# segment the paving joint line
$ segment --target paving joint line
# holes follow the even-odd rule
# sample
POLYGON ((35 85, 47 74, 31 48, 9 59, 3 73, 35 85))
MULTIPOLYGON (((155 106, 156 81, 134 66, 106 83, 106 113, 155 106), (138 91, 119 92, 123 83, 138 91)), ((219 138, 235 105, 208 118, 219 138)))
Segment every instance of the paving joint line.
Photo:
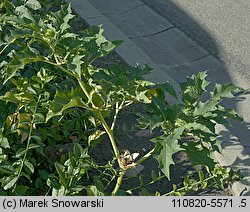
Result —
POLYGON ((189 62, 181 63, 183 64, 174 65, 170 66, 162 65, 161 66, 168 69, 173 68, 181 67, 182 66, 186 66, 193 65, 193 63, 205 58, 210 56, 212 55, 208 54, 206 55, 201 57, 197 59, 193 60, 189 62))
POLYGON ((147 2, 144 2, 140 0, 143 3, 152 10, 160 16, 166 20, 174 26, 172 27, 174 27, 180 31, 187 37, 197 44, 199 46, 208 52, 209 52, 209 54, 214 56, 215 57, 223 63, 223 62, 218 56, 218 55, 212 53, 206 48, 200 44, 195 39, 191 37, 183 30, 171 21, 165 17, 160 14, 156 9, 151 7, 147 2))
POLYGON ((177 27, 173 26, 172 26, 165 29, 161 30, 160 31, 149 34, 137 36, 130 36, 127 38, 131 39, 134 39, 139 38, 148 37, 160 34, 167 31, 177 27))
POLYGON ((198 62, 198 61, 210 56, 213 56, 208 52, 209 53, 196 59, 191 61, 190 63, 198 62))
POLYGON ((99 18, 104 17, 104 15, 98 15, 100 16, 95 16, 87 18, 85 18, 85 20, 89 20, 99 18))
POLYGON ((131 11, 141 7, 146 6, 142 1, 143 4, 141 5, 136 6, 128 9, 116 12, 112 13, 102 13, 103 15, 108 16, 118 15, 131 11))

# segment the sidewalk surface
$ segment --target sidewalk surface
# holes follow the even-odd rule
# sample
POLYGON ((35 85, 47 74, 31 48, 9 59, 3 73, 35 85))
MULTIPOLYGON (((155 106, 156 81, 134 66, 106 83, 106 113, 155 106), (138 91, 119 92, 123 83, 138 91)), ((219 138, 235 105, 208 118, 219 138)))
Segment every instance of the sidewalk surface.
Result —
MULTIPOLYGON (((117 49, 117 53, 130 65, 141 64, 148 64, 155 70, 147 77, 154 82, 162 82, 167 80, 175 86, 180 82, 185 80, 186 76, 189 76, 200 71, 208 70, 208 80, 214 83, 225 83, 231 81, 236 85, 246 88, 250 88, 250 81, 234 74, 232 70, 228 69, 219 59, 212 55, 164 17, 148 6, 141 0, 79 0, 68 0, 79 15, 91 25, 103 24, 106 37, 111 40, 122 40, 125 42, 117 49)), ((236 123, 232 122, 232 127, 229 129, 222 127, 218 127, 218 132, 221 136, 223 151, 223 156, 219 155, 216 157, 222 165, 228 165, 235 169, 242 169, 242 174, 246 177, 240 182, 234 183, 232 187, 234 195, 250 195, 250 143, 249 139, 250 135, 250 95, 244 94, 235 100, 226 102, 226 106, 235 109, 244 119, 244 123, 236 123)))

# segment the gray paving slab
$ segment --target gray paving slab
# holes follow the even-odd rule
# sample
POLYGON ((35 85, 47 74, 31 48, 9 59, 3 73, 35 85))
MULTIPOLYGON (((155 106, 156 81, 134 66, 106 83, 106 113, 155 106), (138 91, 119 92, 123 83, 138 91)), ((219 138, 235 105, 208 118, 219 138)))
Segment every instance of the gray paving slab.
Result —
POLYGON ((160 32, 168 29, 172 27, 173 27, 173 25, 165 19, 157 14, 155 11, 151 10, 148 6, 144 5, 140 6, 142 7, 137 7, 133 9, 128 10, 118 13, 106 16, 112 21, 113 25, 114 24, 122 30, 129 38, 134 37, 146 36, 160 32))
POLYGON ((141 37, 132 39, 136 44, 158 64, 164 64, 168 66, 178 65, 194 61, 207 55, 208 55, 208 52, 202 48, 195 42, 190 39, 182 32, 176 28, 172 28, 168 30, 158 34, 146 37, 141 37))
POLYGON ((172 76, 175 80, 179 82, 183 82, 185 80, 186 76, 191 76, 192 74, 196 74, 201 71, 207 71, 208 73, 208 80, 214 83, 226 83, 230 81, 230 77, 227 73, 224 66, 223 65, 218 59, 211 55, 207 55, 204 53, 205 56, 201 58, 196 60, 192 60, 189 62, 181 63, 177 63, 177 65, 167 65, 162 60, 160 64, 162 68, 164 68, 168 75, 172 76))
MULTIPOLYGON (((67 0, 72 2, 76 12, 82 16, 90 24, 103 24, 106 30, 105 34, 109 40, 114 40, 119 39, 124 40, 124 44, 117 49, 118 54, 126 60, 131 65, 138 64, 148 64, 155 69, 147 78, 155 82, 161 82, 168 80, 177 88, 177 81, 183 81, 186 76, 205 70, 209 70, 209 80, 215 82, 224 83, 233 79, 236 84, 246 88, 249 84, 247 81, 227 72, 225 66, 216 58, 210 55, 195 42, 179 30, 174 28, 148 36, 135 33, 135 37, 129 35, 134 38, 130 40, 128 31, 124 30, 121 22, 125 21, 127 25, 131 22, 126 14, 131 14, 138 9, 143 7, 138 0, 131 0, 127 1, 117 0, 109 0, 105 1, 97 0, 84 0, 80 1, 74 0, 67 0)), ((246 121, 236 127, 232 124, 231 132, 226 128, 219 128, 218 132, 222 135, 223 141, 223 155, 216 157, 221 164, 227 164, 235 168, 241 168, 244 172, 245 177, 243 181, 232 184, 234 195, 250 195, 250 166, 249 162, 250 150, 248 138, 247 134, 250 127, 248 115, 246 121)), ((225 102, 225 104, 235 109, 243 115, 247 114, 249 110, 247 106, 250 105, 250 98, 246 95, 232 102, 225 102)), ((146 31, 146 26, 145 24, 143 30, 146 31)), ((135 16, 134 19, 141 19, 135 16)))
POLYGON ((97 8, 98 8, 101 13, 106 15, 109 14, 114 14, 119 13, 124 11, 128 11, 130 10, 144 5, 144 3, 140 1, 136 0, 122 0, 124 1, 116 0, 90 0, 91 4, 97 8))

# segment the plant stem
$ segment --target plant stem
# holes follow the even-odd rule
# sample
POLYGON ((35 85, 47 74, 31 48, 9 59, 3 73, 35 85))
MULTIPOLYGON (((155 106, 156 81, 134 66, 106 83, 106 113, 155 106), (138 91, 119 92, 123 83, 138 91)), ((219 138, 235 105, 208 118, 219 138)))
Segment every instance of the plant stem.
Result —
POLYGON ((136 166, 142 163, 143 162, 152 155, 155 150, 155 148, 154 148, 151 150, 141 158, 137 161, 135 162, 135 166, 136 166))
MULTIPOLYGON (((26 147, 24 156, 22 162, 20 166, 20 170, 19 168, 17 179, 18 179, 20 178, 23 167, 27 156, 28 149, 30 144, 31 136, 33 130, 33 126, 34 118, 32 118, 32 120, 30 124, 32 126, 30 126, 28 138, 26 147)), ((15 181, 17 182, 19 180, 15 181)))
MULTIPOLYGON (((199 181, 197 182, 196 182, 191 185, 185 186, 176 190, 177 191, 172 190, 172 191, 165 194, 162 196, 168 196, 175 192, 179 192, 183 190, 188 189, 190 187, 194 187, 192 186, 198 185, 202 183, 203 182, 199 181)), ((213 175, 209 177, 202 181, 204 182, 208 181, 216 177, 214 176, 216 175, 213 175)))
POLYGON ((116 108, 115 113, 111 127, 111 130, 113 130, 116 123, 119 111, 124 108, 132 104, 134 102, 130 101, 126 102, 127 101, 122 101, 119 107, 119 103, 117 101, 116 104, 116 108))
POLYGON ((123 180, 124 173, 125 172, 121 171, 117 179, 117 180, 114 190, 112 192, 112 196, 116 196, 117 195, 117 191, 118 192, 123 180))
MULTIPOLYGON (((28 137, 27 143, 25 151, 22 162, 21 163, 20 168, 18 172, 17 179, 16 184, 17 182, 21 175, 22 171, 27 155, 27 154, 30 144, 33 128, 33 126, 35 119, 35 115, 38 108, 39 103, 42 96, 42 95, 41 93, 38 97, 37 102, 37 104, 34 111, 32 119, 30 123, 30 127, 28 137)), ((42 89, 40 90, 43 90, 43 86, 42 84, 42 89)), ((15 189, 17 184, 15 186, 14 190, 15 189)))
MULTIPOLYGON (((116 195, 122 183, 123 179, 124 172, 123 171, 122 165, 119 158, 120 156, 119 150, 117 146, 114 138, 114 134, 113 130, 117 117, 119 110, 121 109, 124 103, 123 101, 119 107, 117 103, 116 106, 116 110, 115 115, 111 128, 110 128, 102 115, 100 111, 97 111, 97 115, 99 118, 110 140, 114 153, 120 169, 120 173, 117 179, 117 182, 115 187, 112 193, 112 195, 116 195)), ((50 61, 45 60, 44 62, 54 65, 58 67, 66 73, 72 75, 77 78, 77 80, 81 88, 88 99, 90 99, 90 96, 83 81, 70 72, 59 64, 54 63, 50 61)))
POLYGON ((120 103, 116 102, 116 106, 115 113, 111 127, 111 130, 113 130, 116 122, 119 111, 119 107, 118 104, 120 103))
POLYGON ((122 108, 124 104, 124 100, 120 105, 120 107, 118 102, 116 102, 116 108, 114 117, 113 122, 111 126, 111 130, 113 130, 116 123, 116 122, 118 115, 119 112, 122 108))
POLYGON ((77 79, 80 86, 87 98, 90 99, 90 95, 86 89, 85 83, 80 79, 77 79))
POLYGON ((7 48, 14 42, 16 42, 14 41, 20 38, 20 36, 17 36, 15 37, 10 41, 9 40, 8 44, 6 44, 0 52, 0 55, 4 52, 6 48, 7 48))
POLYGON ((105 120, 99 110, 98 112, 98 116, 100 119, 103 126, 109 137, 110 141, 112 145, 113 150, 115 154, 115 156, 119 165, 120 171, 114 190, 112 192, 112 196, 115 196, 119 190, 120 187, 122 183, 124 174, 124 169, 123 171, 122 165, 119 158, 120 156, 120 154, 114 138, 113 130, 109 127, 105 120))
POLYGON ((115 175, 113 175, 112 178, 108 183, 104 189, 105 190, 106 190, 114 179, 115 177, 115 175))
POLYGON ((118 162, 119 166, 120 167, 121 167, 120 160, 119 161, 120 154, 114 138, 113 132, 106 122, 102 115, 100 111, 98 111, 98 117, 99 117, 102 124, 104 128, 107 133, 109 138, 112 145, 113 151, 114 149, 115 156, 118 162))
POLYGON ((131 189, 128 190, 133 191, 141 188, 152 184, 164 178, 166 178, 166 176, 161 176, 159 177, 158 177, 156 181, 151 181, 142 185, 135 187, 131 189))
POLYGON ((84 82, 80 79, 79 78, 79 77, 71 72, 65 68, 59 63, 55 63, 45 59, 41 60, 41 62, 43 62, 53 65, 57 67, 67 74, 77 79, 78 82, 81 88, 88 99, 90 98, 90 96, 87 90, 84 82))
POLYGON ((62 71, 75 78, 76 78, 76 75, 71 72, 63 67, 63 66, 60 65, 62 64, 59 64, 52 62, 47 59, 44 58, 38 61, 43 62, 44 62, 52 65, 57 67, 62 70, 62 71))

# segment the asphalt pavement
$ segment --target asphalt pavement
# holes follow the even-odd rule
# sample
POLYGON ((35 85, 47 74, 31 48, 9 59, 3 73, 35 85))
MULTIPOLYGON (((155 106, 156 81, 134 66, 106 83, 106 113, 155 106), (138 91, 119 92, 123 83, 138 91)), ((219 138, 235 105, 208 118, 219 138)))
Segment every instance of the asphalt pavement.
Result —
POLYGON ((162 0, 140 0, 167 19, 173 24, 184 32, 212 54, 220 59, 228 69, 233 77, 239 78, 239 77, 248 79, 250 89, 250 38, 250 1, 242 0, 162 0))

